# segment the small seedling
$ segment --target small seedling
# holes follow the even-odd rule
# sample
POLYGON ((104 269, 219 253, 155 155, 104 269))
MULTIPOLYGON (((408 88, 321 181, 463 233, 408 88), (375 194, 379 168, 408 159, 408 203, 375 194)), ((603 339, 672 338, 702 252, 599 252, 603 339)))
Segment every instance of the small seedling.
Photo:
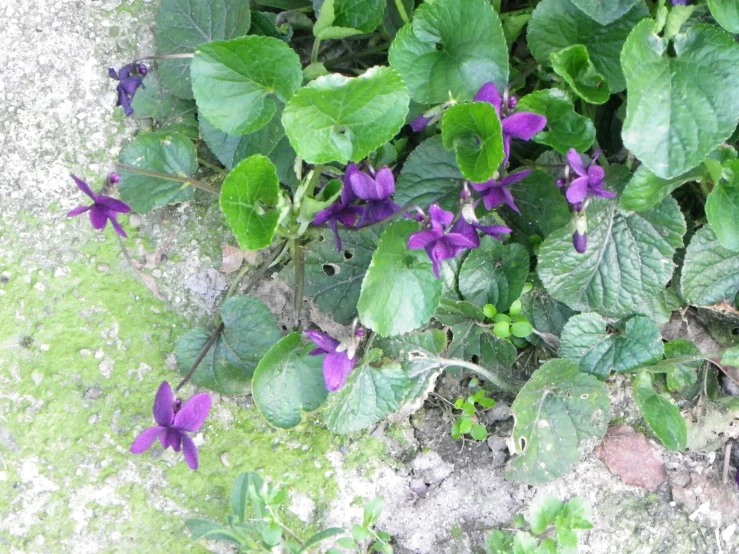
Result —
MULTIPOLYGON (((458 398, 454 404, 454 408, 463 412, 457 418, 451 429, 451 435, 454 440, 458 440, 465 435, 469 435, 472 439, 480 441, 487 439, 487 431, 485 427, 479 423, 477 412, 479 408, 486 410, 495 406, 496 401, 486 396, 485 390, 481 389, 473 394, 468 395, 466 399, 458 398)), ((479 384, 478 379, 471 379, 469 386, 471 388, 476 388, 479 384)))

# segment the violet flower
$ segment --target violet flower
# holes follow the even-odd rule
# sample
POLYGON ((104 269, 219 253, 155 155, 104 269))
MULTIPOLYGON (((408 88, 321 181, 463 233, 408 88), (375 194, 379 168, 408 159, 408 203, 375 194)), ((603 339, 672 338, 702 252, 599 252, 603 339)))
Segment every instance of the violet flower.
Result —
POLYGON ((576 230, 573 234, 572 241, 573 239, 573 245, 576 251, 581 254, 585 253, 587 246, 587 234, 581 234, 576 230))
POLYGON ((358 339, 364 335, 364 330, 360 327, 355 331, 355 336, 346 343, 341 342, 322 332, 308 330, 303 333, 318 347, 309 353, 312 355, 326 354, 323 363, 324 379, 327 390, 334 393, 344 386, 349 375, 356 365, 355 355, 358 344, 358 339))
POLYGON ((395 181, 392 171, 388 168, 381 168, 374 176, 359 170, 355 164, 350 164, 347 168, 345 176, 345 183, 348 182, 353 192, 358 198, 367 202, 357 227, 361 227, 381 221, 391 216, 401 209, 389 197, 395 193, 395 181))
POLYGON ((515 108, 517 101, 513 98, 509 99, 508 105, 503 109, 501 97, 493 83, 486 83, 479 90, 474 98, 474 102, 488 102, 494 107, 501 121, 503 135, 504 157, 502 167, 506 167, 509 159, 511 139, 516 139, 528 141, 543 130, 547 122, 545 117, 537 114, 526 112, 514 113, 509 115, 505 113, 515 108))
POLYGON ((143 79, 148 73, 148 68, 143 64, 138 64, 134 70, 134 64, 128 64, 120 68, 117 73, 114 68, 109 68, 109 76, 119 82, 117 87, 118 99, 116 106, 121 106, 126 116, 131 116, 134 112, 131 106, 134 96, 139 87, 144 88, 143 79))
POLYGON ((425 117, 424 115, 420 115, 412 120, 410 124, 411 128, 414 132, 420 132, 424 130, 435 118, 431 117, 425 117))
MULTIPOLYGON (((429 207, 430 222, 430 229, 418 232, 411 235, 408 242, 408 249, 413 250, 424 249, 432 262, 434 275, 440 279, 440 265, 442 261, 453 258, 466 249, 472 249, 479 246, 479 238, 475 241, 466 233, 460 232, 459 227, 457 230, 449 229, 454 219, 454 214, 441 209, 438 205, 434 204, 429 207)), ((467 231, 464 227, 461 231, 467 231)))
POLYGON ((358 206, 353 205, 357 198, 352 189, 345 175, 344 183, 340 197, 337 201, 328 208, 318 213, 314 219, 313 224, 318 226, 327 223, 334 234, 338 252, 342 250, 342 242, 338 230, 338 223, 350 228, 356 228, 358 219, 363 215, 364 209, 358 206))
POLYGON ((492 179, 483 183, 471 183, 472 188, 481 194, 486 210, 491 210, 505 204, 515 212, 520 213, 508 188, 512 185, 528 177, 532 172, 532 170, 525 170, 507 176, 501 180, 492 179))
POLYGON ((504 226, 485 226, 476 221, 468 222, 464 217, 460 217, 456 223, 451 228, 450 233, 454 233, 459 234, 467 238, 474 243, 473 249, 479 247, 480 241, 478 231, 501 242, 503 241, 502 235, 509 234, 513 231, 509 228, 504 226))
POLYGON ((579 176, 570 183, 566 193, 567 200, 570 204, 575 205, 582 202, 589 196, 594 196, 612 199, 617 196, 613 193, 603 190, 603 182, 605 175, 603 168, 595 164, 596 161, 600 154, 599 150, 595 151, 592 163, 586 168, 583 164, 580 156, 575 149, 570 149, 567 154, 568 166, 579 176))
POLYGON ((129 451, 134 454, 140 454, 149 449, 158 437, 163 449, 170 447, 177 453, 182 449, 186 463, 193 470, 198 469, 198 454, 196 446, 187 433, 195 433, 199 431, 208 415, 211 407, 211 397, 205 393, 198 394, 192 397, 183 405, 180 399, 174 400, 172 390, 169 383, 165 381, 160 386, 156 395, 153 408, 153 416, 158 425, 145 430, 135 439, 129 451))
POLYGON ((689 4, 689 0, 671 0, 671 4, 673 7, 676 6, 686 6, 689 4))
MULTIPOLYGON (((96 195, 85 182, 74 175, 71 175, 80 190, 93 200, 93 205, 89 206, 80 205, 69 212, 66 217, 75 217, 89 211, 90 221, 94 229, 99 230, 105 229, 108 219, 117 233, 122 237, 127 238, 127 235, 117 221, 117 216, 119 213, 126 214, 131 211, 130 207, 122 201, 106 196, 96 195)), ((111 174, 109 178, 112 183, 118 182, 119 177, 115 174, 111 174)))

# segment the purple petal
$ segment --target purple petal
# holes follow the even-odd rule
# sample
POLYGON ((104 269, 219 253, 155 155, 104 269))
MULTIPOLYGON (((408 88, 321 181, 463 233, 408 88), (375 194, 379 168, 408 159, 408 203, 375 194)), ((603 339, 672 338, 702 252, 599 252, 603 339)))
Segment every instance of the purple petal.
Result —
POLYGON ((433 118, 428 118, 421 115, 412 120, 410 124, 411 127, 414 132, 420 132, 424 130, 429 124, 433 118))
POLYGON ((335 219, 347 227, 356 227, 358 219, 361 219, 364 213, 365 209, 364 207, 356 206, 348 206, 340 211, 336 216, 335 219))
POLYGON ((514 199, 511 192, 507 188, 503 188, 502 191, 504 198, 504 203, 511 209, 520 215, 520 211, 515 204, 514 199))
POLYGON ((506 189, 501 187, 495 187, 489 189, 483 197, 483 199, 486 210, 490 211, 491 210, 502 205, 506 200, 505 193, 506 189))
POLYGON ((125 231, 120 225, 117 220, 115 213, 114 215, 110 216, 109 217, 111 223, 116 233, 123 238, 128 238, 128 236, 125 231))
POLYGON ((117 199, 106 196, 98 196, 96 203, 97 203, 112 211, 124 214, 130 213, 131 209, 127 204, 117 199))
POLYGON ((354 171, 349 175, 349 180, 351 188, 355 195, 361 199, 366 200, 378 200, 383 199, 379 195, 376 182, 371 176, 361 171, 354 171))
POLYGON ((509 228, 504 226, 487 226, 477 225, 476 228, 485 234, 497 240, 503 241, 499 235, 509 234, 513 231, 509 228))
POLYGON ((600 188, 605 177, 605 173, 604 169, 600 166, 596 165, 590 165, 587 170, 587 174, 591 187, 600 188))
POLYGON ((179 430, 194 433, 199 431, 207 417, 211 408, 212 402, 211 397, 206 393, 200 393, 190 398, 175 415, 173 426, 179 430))
POLYGON ((450 230, 450 235, 458 235, 467 238, 472 245, 471 248, 475 248, 479 247, 480 241, 476 228, 462 217, 461 217, 450 230))
POLYGON ((182 433, 181 433, 173 428, 169 427, 159 438, 161 444, 164 449, 172 447, 175 452, 179 452, 181 448, 182 437, 182 433))
POLYGON ((567 201, 571 204, 576 204, 585 200, 588 193, 588 177, 579 177, 571 183, 566 192, 567 201))
MULTIPOLYGON (((479 244, 479 236, 476 241, 462 234, 450 232, 442 239, 442 242, 446 243, 446 244, 456 248, 461 247, 464 249, 471 248, 476 248, 479 244)), ((449 257, 454 257, 455 253, 454 255, 449 257)))
POLYGON ((183 442, 183 452, 185 460, 189 468, 193 470, 198 470, 198 452, 193 440, 189 437, 183 434, 182 438, 183 442))
POLYGON ((110 78, 117 80, 119 80, 119 77, 115 69, 113 68, 109 68, 108 73, 110 78))
POLYGON ((128 79, 130 74, 133 69, 133 64, 127 64, 125 65, 119 69, 118 74, 120 80, 128 79))
POLYGON ((583 177, 587 175, 587 173, 582 161, 581 157, 575 149, 570 149, 567 154, 567 160, 569 165, 579 176, 583 177))
POLYGON ((502 103, 502 99, 497 90, 496 86, 491 82, 490 82, 483 85, 473 99, 474 102, 486 102, 494 106, 499 116, 502 103))
POLYGON ((95 194, 86 183, 74 175, 72 173, 71 176, 77 185, 79 189, 94 201, 97 201, 98 197, 95 194))
POLYGON ((585 253, 587 246, 587 234, 581 234, 576 231, 573 235, 573 245, 576 251, 581 254, 585 253))
POLYGON ((325 385, 328 391, 333 392, 337 391, 344 386, 349 374, 355 366, 355 360, 350 360, 346 351, 328 354, 324 360, 323 365, 325 385))
POLYGON ((395 181, 393 173, 389 168, 385 167, 378 171, 375 177, 375 181, 377 185, 377 189, 381 199, 385 199, 394 194, 395 192, 395 181))
POLYGON ((343 206, 348 206, 357 200, 357 198, 347 180, 345 178, 345 183, 342 189, 340 200, 340 204, 343 206))
MULTIPOLYGON (((450 242, 445 240, 440 240, 435 243, 428 252, 430 258, 434 264, 435 267, 439 267, 440 263, 448 259, 455 257, 458 252, 450 242)), ((439 275, 435 272, 438 279, 439 275)))
POLYGON ((118 105, 122 107, 124 112, 124 116, 130 117, 134 112, 131 106, 131 100, 121 85, 119 84, 117 88, 118 94, 118 105))
POLYGON ((369 202, 365 209, 361 219, 357 226, 360 228, 364 226, 380 222, 390 217, 401 208, 390 200, 383 201, 369 202))
POLYGON ((89 206, 79 206, 68 212, 67 217, 69 218, 78 216, 92 209, 93 205, 89 206))
POLYGON ((331 219, 329 222, 329 227, 334 235, 335 242, 338 252, 341 252, 343 244, 339 233, 336 219, 331 219))
POLYGON ((92 207, 89 213, 90 220, 92 227, 96 230, 101 230, 105 228, 108 218, 106 209, 99 205, 95 203, 92 207))
POLYGON ((501 180, 500 185, 504 187, 510 186, 527 178, 531 174, 533 170, 524 170, 507 176, 501 180))
POLYGON ((174 419, 173 400, 173 395, 171 387, 167 381, 162 382, 156 394, 153 409, 153 415, 156 422, 160 425, 166 427, 171 426, 174 419))
POLYGON ((440 239, 441 235, 438 231, 428 230, 412 234, 409 238, 408 243, 408 250, 414 250, 423 249, 440 239))
POLYGON ((156 426, 157 427, 152 427, 145 430, 135 439, 129 451, 134 454, 140 454, 148 450, 157 438, 166 431, 166 427, 156 426))
POLYGON ((595 196, 610 199, 616 198, 617 195, 611 192, 603 190, 603 189, 599 187, 597 188, 591 188, 590 191, 593 196, 595 196))
POLYGON ((473 189, 478 192, 482 192, 486 191, 491 188, 501 186, 493 179, 480 183, 470 183, 473 189))
POLYGON ((429 214, 432 221, 440 224, 447 228, 451 224, 454 218, 454 214, 450 212, 446 211, 441 208, 436 204, 432 204, 429 208, 429 214))
POLYGON ((339 206, 335 204, 318 213, 315 217, 313 223, 314 225, 319 226, 324 224, 330 220, 334 218, 335 214, 338 210, 339 206))
POLYGON ((527 141, 531 139, 545 128, 547 121, 545 117, 540 115, 526 112, 522 112, 513 114, 503 119, 502 124, 503 134, 521 140, 527 141))
POLYGON ((306 330, 304 333, 314 344, 328 353, 333 353, 339 345, 339 341, 322 332, 310 330, 306 330))

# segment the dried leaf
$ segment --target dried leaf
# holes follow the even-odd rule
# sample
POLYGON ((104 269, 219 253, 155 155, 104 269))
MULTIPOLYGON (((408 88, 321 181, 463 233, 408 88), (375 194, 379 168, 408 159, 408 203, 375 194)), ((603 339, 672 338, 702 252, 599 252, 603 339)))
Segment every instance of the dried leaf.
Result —
POLYGON ((241 266, 244 260, 244 252, 238 248, 230 245, 222 245, 222 264, 218 271, 225 273, 231 273, 237 271, 241 266))
POLYGON ((700 474, 692 471, 684 481, 688 483, 684 486, 680 486, 678 482, 672 481, 672 499, 688 513, 691 520, 705 526, 717 528, 723 527, 736 521, 739 516, 739 495, 736 490, 736 485, 732 482, 727 485, 722 483, 721 478, 715 470, 711 469, 700 474))
POLYGON ((166 302, 166 298, 162 295, 157 286, 156 279, 152 276, 140 270, 141 269, 134 268, 134 270, 139 276, 147 287, 157 299, 166 302))
POLYGON ((659 452, 642 434, 636 432, 629 426, 618 426, 610 429, 601 443, 595 450, 596 455, 604 462, 611 472, 627 484, 641 487, 654 492, 667 478, 665 467, 659 452))

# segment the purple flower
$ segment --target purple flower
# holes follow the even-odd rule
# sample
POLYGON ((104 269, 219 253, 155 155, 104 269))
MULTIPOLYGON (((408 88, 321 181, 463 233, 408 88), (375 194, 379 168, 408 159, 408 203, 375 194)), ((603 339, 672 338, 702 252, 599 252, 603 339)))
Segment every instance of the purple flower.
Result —
POLYGON ((572 241, 573 239, 573 245, 576 251, 581 254, 585 253, 587 246, 587 233, 580 234, 577 230, 573 234, 572 241))
POLYGON ((431 117, 425 117, 424 115, 420 115, 411 121, 410 126, 414 132, 420 132, 424 130, 435 118, 431 117))
POLYGON ((140 64, 134 69, 134 64, 127 64, 121 68, 117 73, 114 68, 109 68, 109 75, 111 78, 120 81, 117 87, 118 99, 116 106, 121 106, 126 116, 130 116, 134 113, 131 106, 135 93, 139 87, 144 88, 143 79, 148 74, 148 69, 144 64, 140 64))
POLYGON ((356 331, 355 339, 349 339, 352 344, 346 345, 324 333, 308 330, 303 333, 318 347, 309 353, 312 355, 326 354, 323 363, 324 379, 327 390, 331 392, 336 392, 344 386, 349 375, 356 365, 355 353, 357 344, 357 337, 363 336, 364 330, 360 328, 356 331))
MULTIPOLYGON (((525 141, 529 141, 537 134, 543 130, 547 122, 545 117, 537 114, 526 112, 515 113, 510 115, 501 112, 502 104, 502 99, 493 83, 486 83, 480 89, 474 98, 475 102, 487 102, 493 105, 501 120, 503 136, 504 154, 503 167, 505 168, 508 162, 510 151, 510 143, 513 138, 525 141)), ((518 102, 508 102, 507 110, 513 109, 518 102)))
POLYGON ((485 207, 488 211, 505 204, 513 210, 520 213, 514 202, 513 196, 507 187, 508 187, 528 177, 532 173, 532 169, 523 171, 509 175, 499 181, 492 179, 483 183, 471 183, 472 188, 481 194, 485 207))
POLYGON ((501 235, 509 234, 513 231, 509 228, 504 226, 485 226, 476 221, 468 222, 464 217, 460 217, 456 223, 451 228, 450 233, 455 233, 463 236, 469 239, 475 245, 470 248, 477 248, 480 244, 480 240, 478 235, 478 231, 495 239, 502 242, 503 239, 501 235))
POLYGON ((135 440, 130 449, 132 454, 140 454, 149 449, 158 437, 163 448, 172 447, 175 452, 183 451, 186 464, 193 470, 198 469, 198 454, 196 446, 192 440, 186 433, 197 433, 203 424, 209 413, 211 406, 211 397, 205 393, 195 395, 183 405, 180 399, 174 400, 172 390, 168 382, 163 382, 160 386, 156 395, 153 408, 153 416, 158 425, 144 430, 135 440))
POLYGON ((322 225, 327 223, 334 234, 337 248, 340 252, 342 249, 342 242, 339 234, 337 225, 340 223, 347 227, 355 228, 358 220, 364 212, 363 208, 353 205, 357 198, 352 189, 346 176, 344 177, 344 184, 341 194, 338 200, 328 208, 318 213, 314 219, 313 225, 322 225))
POLYGON ((392 171, 388 168, 379 169, 374 176, 359 170, 355 164, 350 164, 347 168, 345 176, 345 187, 347 180, 353 192, 358 198, 367 202, 357 227, 361 227, 381 221, 389 217, 400 209, 389 197, 395 192, 395 183, 392 171))
MULTIPOLYGON (((130 207, 122 201, 106 196, 99 196, 94 193, 86 183, 74 175, 71 175, 80 190, 92 199, 94 203, 90 206, 79 206, 70 211, 66 217, 75 217, 89 211, 90 221, 94 229, 99 230, 105 229, 108 219, 117 233, 127 239, 127 235, 117 221, 117 215, 120 213, 125 214, 131 211, 130 207)), ((114 175, 117 179, 117 174, 111 174, 111 182, 114 175)))
POLYGON ((605 175, 603 168, 594 164, 601 153, 597 149, 593 157, 593 162, 586 168, 583 164, 580 156, 575 149, 569 149, 567 156, 569 167, 579 176, 570 183, 566 193, 567 200, 570 204, 575 205, 582 202, 589 196, 596 196, 611 199, 617 197, 613 193, 603 190, 603 182, 605 175))
POLYGON ((475 232, 476 242, 471 236, 467 228, 449 229, 455 215, 442 209, 435 204, 429 207, 430 222, 430 229, 418 232, 411 235, 408 242, 408 249, 413 250, 424 249, 432 262, 434 275, 440 279, 440 265, 442 261, 453 258, 466 249, 476 248, 480 244, 475 232))
POLYGON ((671 5, 674 6, 686 6, 689 4, 689 0, 671 0, 671 5))

